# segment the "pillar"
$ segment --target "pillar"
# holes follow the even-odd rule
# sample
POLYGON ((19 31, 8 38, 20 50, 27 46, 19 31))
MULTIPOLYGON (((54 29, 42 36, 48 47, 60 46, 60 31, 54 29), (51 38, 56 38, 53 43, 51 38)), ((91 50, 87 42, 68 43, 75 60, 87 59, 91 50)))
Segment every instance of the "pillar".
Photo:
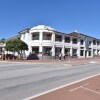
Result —
POLYGON ((42 53, 43 51, 42 43, 39 47, 39 53, 42 53))
POLYGON ((65 54, 65 45, 64 47, 65 39, 65 35, 63 33, 62 38, 62 51, 61 52, 63 57, 65 54))
POLYGON ((92 46, 91 51, 91 57, 93 57, 93 38, 91 41, 91 48, 92 46))
POLYGON ((55 40, 55 33, 53 31, 52 36, 52 41, 54 44, 55 40))
POLYGON ((39 53, 42 53, 43 51, 42 40, 43 42, 43 34, 42 30, 39 34, 40 45, 39 48, 39 53))
POLYGON ((93 57, 93 48, 91 48, 91 57, 93 57))
POLYGON ((38 54, 40 57, 40 59, 44 59, 42 58, 43 54, 42 56, 43 50, 42 42, 43 40, 43 33, 44 32, 40 31, 39 36, 40 45, 39 46, 39 54, 38 54))
POLYGON ((55 58, 55 45, 53 45, 52 48, 52 57, 55 58))
POLYGON ((87 52, 87 57, 89 57, 89 49, 87 52))
POLYGON ((52 43, 53 41, 52 50, 52 57, 55 58, 55 34, 56 33, 52 32, 52 43))
POLYGON ((29 46, 29 53, 32 53, 32 48, 33 47, 29 46))
POLYGON ((40 43, 42 43, 43 37, 43 33, 44 32, 40 31, 39 36, 40 43))
POLYGON ((80 56, 80 38, 78 38, 78 45, 77 43, 78 47, 78 52, 77 50, 78 59, 80 56))
POLYGON ((70 57, 72 57, 73 53, 72 42, 72 37, 70 37, 71 48, 70 49, 70 57))

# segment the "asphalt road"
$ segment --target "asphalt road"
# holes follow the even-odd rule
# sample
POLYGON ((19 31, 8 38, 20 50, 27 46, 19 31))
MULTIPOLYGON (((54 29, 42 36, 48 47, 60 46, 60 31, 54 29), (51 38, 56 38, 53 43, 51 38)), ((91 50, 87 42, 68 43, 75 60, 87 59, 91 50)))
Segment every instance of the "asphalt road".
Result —
POLYGON ((71 82, 73 82, 86 77, 100 73, 100 64, 96 64, 86 65, 71 67, 63 66, 68 62, 61 62, 43 63, 26 63, 4 62, 0 62, 0 100, 22 100, 26 98, 42 92, 52 89, 59 86, 67 84, 71 82))

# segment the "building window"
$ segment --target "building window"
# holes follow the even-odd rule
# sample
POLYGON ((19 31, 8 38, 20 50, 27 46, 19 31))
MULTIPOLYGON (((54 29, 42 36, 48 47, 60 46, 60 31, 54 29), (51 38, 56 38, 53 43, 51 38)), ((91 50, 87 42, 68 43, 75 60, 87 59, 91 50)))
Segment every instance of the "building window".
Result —
POLYGON ((96 45, 96 40, 93 40, 93 45, 96 45))
POLYGON ((52 34, 51 33, 47 33, 43 32, 43 40, 51 40, 52 36, 52 34))
POLYGON ((91 41, 89 41, 89 45, 91 45, 91 41))
POLYGON ((82 40, 80 41, 81 45, 83 45, 84 41, 82 40))
POLYGON ((77 44, 77 39, 75 38, 73 38, 73 44, 77 44))
POLYGON ((98 40, 97 43, 98 47, 100 44, 100 42, 98 40))
POLYGON ((32 40, 39 40, 39 32, 34 32, 36 33, 32 33, 32 40))
POLYGON ((62 35, 55 35, 55 41, 61 42, 62 40, 62 35))
POLYGON ((70 37, 66 37, 65 35, 65 41, 66 43, 70 43, 70 37))

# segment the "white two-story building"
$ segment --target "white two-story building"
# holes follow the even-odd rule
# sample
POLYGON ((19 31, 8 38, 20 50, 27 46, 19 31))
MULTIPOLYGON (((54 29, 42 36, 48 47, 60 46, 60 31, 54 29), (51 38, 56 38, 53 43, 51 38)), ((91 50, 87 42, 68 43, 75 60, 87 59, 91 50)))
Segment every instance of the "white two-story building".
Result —
POLYGON ((30 29, 26 29, 18 33, 20 33, 20 39, 26 43, 27 43, 29 50, 25 52, 26 56, 27 56, 31 53, 36 53, 40 60, 41 59, 46 59, 57 58, 57 56, 61 51, 62 55, 65 55, 66 53, 66 57, 70 56, 71 57, 75 57, 82 58, 89 57, 100 56, 100 39, 97 39, 93 37, 89 36, 76 32, 74 32, 67 34, 60 32, 59 32, 52 28, 48 26, 43 25, 39 25, 30 29))
MULTIPOLYGON (((3 49, 4 51, 5 43, 0 43, 0 54, 1 56, 4 52, 3 49)), ((1 58, 1 57, 0 56, 0 58, 1 58)))

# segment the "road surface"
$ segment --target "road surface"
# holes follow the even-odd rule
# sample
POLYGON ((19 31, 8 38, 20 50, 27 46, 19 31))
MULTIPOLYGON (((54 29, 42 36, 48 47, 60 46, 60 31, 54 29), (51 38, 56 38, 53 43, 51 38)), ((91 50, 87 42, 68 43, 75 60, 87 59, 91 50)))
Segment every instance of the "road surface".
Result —
POLYGON ((38 63, 24 63, 18 62, 20 63, 14 62, 0 62, 0 100, 22 100, 26 98, 37 94, 60 86, 64 84, 68 84, 68 83, 76 81, 81 79, 87 77, 100 73, 100 64, 95 64, 75 66, 66 66, 64 65, 68 63, 66 62, 60 62, 44 63, 40 62, 42 63, 36 62, 38 63))

